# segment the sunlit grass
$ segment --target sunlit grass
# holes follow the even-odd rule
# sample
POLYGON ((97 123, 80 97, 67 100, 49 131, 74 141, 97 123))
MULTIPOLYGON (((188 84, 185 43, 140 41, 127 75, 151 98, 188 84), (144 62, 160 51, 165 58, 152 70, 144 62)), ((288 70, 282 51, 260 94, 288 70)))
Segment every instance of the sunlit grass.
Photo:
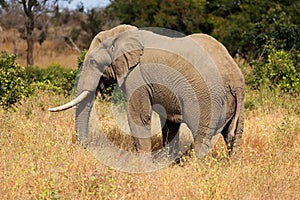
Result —
MULTIPOLYGON (((35 43, 34 46, 34 52, 33 56, 34 60, 34 65, 44 68, 48 66, 53 63, 58 63, 66 68, 77 69, 77 57, 79 56, 79 52, 76 51, 67 46, 65 42, 59 37, 50 39, 44 41, 42 45, 35 43)), ((12 38, 14 34, 12 30, 5 30, 4 36, 4 40, 0 42, 0 52, 5 51, 9 52, 10 54, 17 53, 18 57, 17 62, 22 66, 26 66, 27 47, 26 42, 17 36, 16 38, 12 38), (14 47, 14 39, 18 46, 14 47), (15 48, 16 52, 13 52, 15 48)), ((0 40, 2 39, 0 35, 0 40)))
MULTIPOLYGON (((222 137, 217 143, 211 154, 201 161, 188 157, 179 164, 173 165, 155 172, 144 174, 133 174, 116 171, 103 165, 74 141, 75 134, 74 111, 70 110, 58 113, 50 113, 46 110, 49 106, 61 104, 71 99, 53 93, 41 92, 32 98, 24 100, 16 112, 9 112, 0 110, 0 199, 300 199, 300 120, 299 97, 290 95, 274 94, 268 92, 251 91, 247 93, 245 117, 245 128, 242 147, 243 159, 228 159, 222 137)), ((115 136, 122 133, 112 122, 109 109, 105 109, 101 115, 100 123, 102 127, 116 144, 124 148, 130 148, 130 142, 124 140, 131 139, 127 136, 115 136)), ((102 108, 108 108, 107 104, 103 103, 102 108)))

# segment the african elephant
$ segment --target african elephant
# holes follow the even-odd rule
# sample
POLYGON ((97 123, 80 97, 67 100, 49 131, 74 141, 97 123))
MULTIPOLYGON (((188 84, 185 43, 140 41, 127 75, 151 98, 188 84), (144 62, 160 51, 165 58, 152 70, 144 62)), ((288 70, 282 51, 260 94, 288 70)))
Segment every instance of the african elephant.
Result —
POLYGON ((128 121, 137 152, 144 153, 151 153, 151 141, 149 136, 151 127, 151 114, 153 110, 159 114, 162 126, 163 146, 169 146, 173 153, 177 154, 179 139, 178 132, 181 123, 186 123, 194 138, 194 150, 197 157, 201 158, 207 154, 211 147, 211 138, 218 133, 222 133, 230 154, 241 145, 244 122, 243 112, 244 94, 244 78, 239 68, 227 51, 225 47, 212 37, 204 34, 195 34, 179 38, 172 38, 156 34, 150 31, 141 30, 133 26, 121 25, 110 30, 101 32, 94 38, 86 55, 76 91, 76 99, 64 105, 48 110, 53 111, 64 110, 76 105, 76 129, 79 141, 87 148, 88 142, 88 125, 90 112, 94 102, 97 88, 101 90, 112 83, 117 83, 128 97, 128 121))

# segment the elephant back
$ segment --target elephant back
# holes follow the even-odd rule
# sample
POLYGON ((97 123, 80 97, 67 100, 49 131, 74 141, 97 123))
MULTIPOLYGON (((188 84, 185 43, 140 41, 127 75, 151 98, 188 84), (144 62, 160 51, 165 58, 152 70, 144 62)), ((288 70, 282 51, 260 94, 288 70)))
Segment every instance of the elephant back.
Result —
POLYGON ((226 88, 231 87, 228 89, 234 90, 237 88, 244 87, 244 77, 239 67, 233 59, 225 47, 219 42, 214 38, 208 35, 204 34, 194 34, 189 36, 191 38, 206 50, 218 69, 222 78, 226 88))

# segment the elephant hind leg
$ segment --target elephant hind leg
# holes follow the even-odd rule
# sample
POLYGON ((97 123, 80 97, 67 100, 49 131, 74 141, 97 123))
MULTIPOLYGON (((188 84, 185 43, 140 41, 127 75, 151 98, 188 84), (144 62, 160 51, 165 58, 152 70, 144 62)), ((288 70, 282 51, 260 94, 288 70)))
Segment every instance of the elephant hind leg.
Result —
POLYGON ((161 117, 162 131, 163 147, 168 148, 170 156, 176 156, 174 157, 178 156, 179 152, 179 133, 180 123, 176 123, 165 119, 161 117))
POLYGON ((239 149, 241 147, 242 143, 242 136, 244 128, 244 109, 243 98, 240 97, 240 103, 238 100, 237 105, 237 110, 235 114, 230 121, 226 124, 221 133, 222 134, 228 149, 230 155, 235 152, 237 153, 240 152, 239 149))
MULTIPOLYGON (((223 137, 229 153, 230 155, 233 148, 233 145, 235 140, 234 136, 236 135, 231 133, 233 132, 229 130, 232 130, 233 128, 233 118, 231 118, 224 127, 222 131, 221 132, 221 133, 223 137)), ((235 130, 234 131, 235 133, 235 130)))
POLYGON ((244 129, 244 104, 242 104, 241 107, 241 112, 238 119, 237 124, 234 135, 234 141, 232 141, 231 146, 231 148, 229 152, 231 156, 232 153, 239 154, 241 153, 241 149, 240 149, 242 145, 242 136, 244 129))
POLYGON ((232 155, 233 152, 237 152, 238 148, 240 148, 241 144, 242 144, 242 140, 243 124, 241 119, 240 118, 237 120, 237 124, 235 127, 233 124, 233 120, 230 121, 224 128, 221 133, 223 137, 227 147, 229 155, 232 155), (234 130, 232 129, 235 128, 234 130))

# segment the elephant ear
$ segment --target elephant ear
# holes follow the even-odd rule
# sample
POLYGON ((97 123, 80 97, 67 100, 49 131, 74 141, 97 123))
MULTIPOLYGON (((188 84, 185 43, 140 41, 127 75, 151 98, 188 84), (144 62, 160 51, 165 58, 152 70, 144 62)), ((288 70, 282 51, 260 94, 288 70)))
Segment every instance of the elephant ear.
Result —
POLYGON ((127 31, 127 32, 120 34, 115 40, 111 49, 113 60, 112 66, 116 75, 117 81, 119 86, 120 86, 124 83, 124 79, 129 71, 131 69, 138 65, 140 62, 141 57, 143 54, 144 47, 143 46, 140 39, 139 32, 137 31, 127 31))

